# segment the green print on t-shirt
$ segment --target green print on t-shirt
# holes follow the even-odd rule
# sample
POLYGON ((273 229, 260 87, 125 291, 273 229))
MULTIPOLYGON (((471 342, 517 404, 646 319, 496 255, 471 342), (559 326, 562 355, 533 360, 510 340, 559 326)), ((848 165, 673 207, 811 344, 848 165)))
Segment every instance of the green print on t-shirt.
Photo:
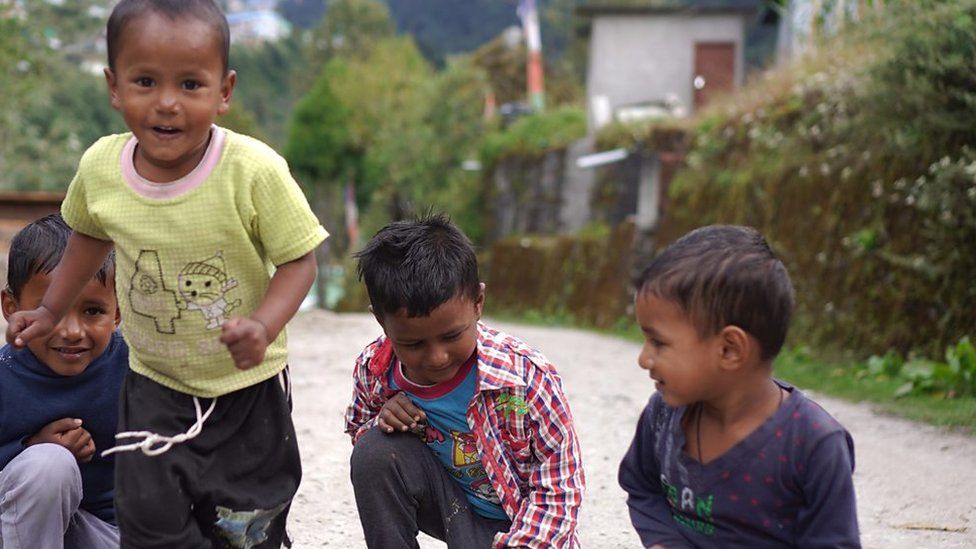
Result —
POLYGON ((713 494, 705 497, 696 497, 691 488, 685 487, 679 491, 677 487, 668 482, 667 478, 662 473, 660 481, 667 500, 672 509, 672 517, 678 524, 704 535, 710 536, 714 534, 715 527, 712 521, 712 513, 714 498, 713 494), (688 517, 689 514, 694 514, 697 518, 688 517))

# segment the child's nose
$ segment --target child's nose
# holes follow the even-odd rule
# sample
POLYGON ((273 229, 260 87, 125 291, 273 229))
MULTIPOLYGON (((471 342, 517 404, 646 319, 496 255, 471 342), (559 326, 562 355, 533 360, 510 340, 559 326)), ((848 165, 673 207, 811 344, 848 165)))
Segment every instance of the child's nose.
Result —
POLYGON ((164 89, 159 92, 157 103, 157 108, 161 110, 168 111, 175 110, 178 106, 177 94, 173 91, 164 89))
POLYGON ((450 360, 450 356, 446 349, 442 348, 433 348, 427 358, 427 367, 438 369, 447 365, 450 360))
POLYGON ((642 349, 638 357, 638 364, 641 368, 649 371, 653 369, 654 361, 649 350, 646 345, 642 349))
POLYGON ((83 324, 76 314, 69 314, 64 317, 59 325, 60 334, 63 339, 70 340, 74 340, 81 339, 84 334, 83 324))

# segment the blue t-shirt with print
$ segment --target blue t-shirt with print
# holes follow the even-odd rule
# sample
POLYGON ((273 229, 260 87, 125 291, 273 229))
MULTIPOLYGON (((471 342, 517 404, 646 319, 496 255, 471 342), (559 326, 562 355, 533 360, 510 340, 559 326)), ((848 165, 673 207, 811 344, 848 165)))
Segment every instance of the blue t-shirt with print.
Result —
POLYGON ((433 451, 453 479, 459 483, 472 507, 481 516, 496 520, 508 520, 499 499, 482 465, 474 434, 468 426, 466 413, 471 400, 475 395, 477 379, 476 358, 474 354, 451 380, 431 386, 416 385, 402 375, 402 365, 398 362, 390 372, 390 386, 406 393, 413 403, 425 412, 427 421, 420 435, 425 444, 433 451))

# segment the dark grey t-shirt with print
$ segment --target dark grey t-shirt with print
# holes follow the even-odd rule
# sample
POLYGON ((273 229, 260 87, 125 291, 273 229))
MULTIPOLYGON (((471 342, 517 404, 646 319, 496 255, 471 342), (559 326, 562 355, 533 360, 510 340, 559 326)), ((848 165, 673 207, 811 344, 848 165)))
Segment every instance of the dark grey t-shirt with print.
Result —
POLYGON ((645 547, 660 543, 670 549, 685 547, 761 547, 794 546, 806 548, 860 547, 856 515, 855 495, 851 475, 854 465, 853 441, 848 432, 829 414, 799 390, 781 383, 792 394, 764 424, 717 459, 703 465, 686 454, 682 419, 689 407, 670 408, 658 394, 653 395, 639 420, 636 435, 620 467, 619 482, 628 494, 631 519, 645 547))

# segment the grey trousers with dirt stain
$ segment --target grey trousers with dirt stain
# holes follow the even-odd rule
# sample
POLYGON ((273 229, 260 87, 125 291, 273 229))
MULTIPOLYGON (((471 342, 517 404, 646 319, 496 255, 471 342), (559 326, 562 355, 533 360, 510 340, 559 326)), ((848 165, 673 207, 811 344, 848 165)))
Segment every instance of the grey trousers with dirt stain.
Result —
POLYGON ((374 428, 361 437, 354 447, 351 460, 351 475, 357 506, 367 545, 371 549, 418 548, 417 536, 419 531, 446 542, 449 549, 489 549, 496 533, 509 531, 510 521, 491 520, 478 515, 469 503, 462 488, 448 474, 433 452, 414 435, 406 433, 385 434, 374 428))

